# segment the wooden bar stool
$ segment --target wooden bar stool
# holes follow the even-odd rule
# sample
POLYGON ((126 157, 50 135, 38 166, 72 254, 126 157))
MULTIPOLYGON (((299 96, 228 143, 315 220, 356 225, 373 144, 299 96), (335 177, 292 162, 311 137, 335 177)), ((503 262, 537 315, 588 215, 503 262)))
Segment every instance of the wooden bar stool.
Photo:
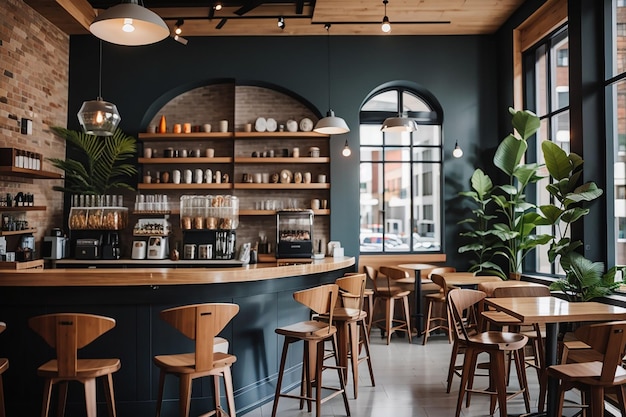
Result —
MULTIPOLYGON (((0 358, 0 417, 6 417, 5 410, 5 403, 3 386, 3 382, 2 375, 9 367, 9 362, 7 358, 0 358)), ((6 325, 4 322, 0 322, 0 334, 6 329, 6 325)))
POLYGON ((108 408, 108 414, 112 417, 116 416, 112 374, 120 369, 121 364, 119 359, 78 359, 77 354, 78 350, 86 346, 115 326, 115 320, 111 318, 89 314, 71 313, 60 313, 37 316, 29 319, 29 326, 45 340, 50 346, 56 350, 56 358, 49 361, 39 367, 37 371, 45 380, 42 417, 48 417, 52 391, 54 384, 58 384, 58 392, 59 398, 57 416, 64 416, 68 385, 68 381, 76 381, 84 384, 87 417, 96 417, 97 413, 95 378, 103 377, 105 395, 108 408))
POLYGON ((321 417, 321 404, 338 395, 342 395, 347 416, 351 415, 346 393, 343 373, 339 366, 325 366, 324 361, 324 342, 331 341, 334 355, 338 361, 337 344, 334 337, 337 331, 336 327, 332 325, 333 321, 333 314, 338 296, 338 284, 328 284, 296 292, 292 295, 296 301, 308 307, 315 313, 328 316, 328 322, 313 320, 300 322, 276 329, 276 333, 284 336, 284 340, 272 412, 272 417, 276 416, 279 398, 283 397, 299 399, 301 402, 306 401, 309 413, 311 409, 311 402, 315 402, 317 417, 321 417), (282 383, 289 345, 300 341, 304 341, 303 370, 303 379, 299 396, 281 392, 282 383), (336 368, 340 387, 322 386, 322 375, 323 371, 330 368, 336 368), (322 399, 322 389, 332 392, 322 399), (310 347, 315 348, 315 357, 310 357, 310 347), (313 397, 313 382, 316 389, 313 397), (314 369, 314 378, 310 375, 314 369), (315 363, 311 364, 312 359, 315 363))
POLYGON ((408 343, 412 343, 409 306, 409 301, 408 297, 411 291, 401 289, 400 287, 392 285, 392 281, 400 279, 409 279, 409 274, 405 270, 394 267, 381 266, 379 271, 386 279, 386 286, 377 286, 376 291, 375 306, 378 301, 385 303, 385 320, 376 320, 371 324, 378 325, 386 334, 388 345, 390 342, 392 333, 401 330, 407 332, 408 343), (402 304, 403 320, 398 320, 394 318, 394 314, 395 304, 399 300, 402 304))
POLYGON ((437 273, 431 273, 430 278, 433 282, 435 284, 440 287, 440 291, 435 293, 425 295, 425 297, 428 301, 428 309, 427 316, 425 321, 426 327, 423 334, 423 345, 425 345, 430 335, 430 333, 436 330, 444 330, 447 334, 449 343, 452 343, 452 322, 450 312, 447 306, 447 300, 448 288, 444 277, 437 273), (438 308, 439 312, 439 315, 434 315, 433 310, 438 308))
POLYGON ((160 369, 159 386, 156 415, 160 416, 164 390, 165 376, 171 374, 179 377, 179 416, 184 417, 189 416, 191 400, 192 384, 194 379, 206 376, 214 376, 214 392, 215 410, 204 415, 225 414, 220 404, 220 376, 224 378, 226 395, 230 417, 236 417, 231 370, 232 364, 237 360, 236 356, 223 352, 224 340, 216 337, 239 311, 239 305, 227 303, 206 303, 182 306, 168 309, 161 311, 160 315, 162 319, 190 339, 195 341, 195 352, 154 356, 154 363, 160 369))
MULTIPOLYGON (((376 386, 371 361, 369 339, 367 332, 367 314, 363 309, 366 274, 349 274, 334 281, 339 286, 340 294, 338 301, 339 306, 334 308, 332 322, 337 329, 337 341, 339 353, 339 364, 342 368, 345 380, 347 380, 348 364, 352 369, 354 396, 355 400, 358 396, 358 366, 362 361, 367 361, 372 386, 376 386), (360 357, 361 345, 364 346, 365 354, 360 357)), ((317 319, 328 321, 328 315, 320 314, 317 319)))
POLYGON ((465 341, 466 348, 457 403, 456 417, 460 415, 464 396, 468 392, 486 394, 491 396, 490 415, 494 413, 497 403, 500 411, 500 417, 507 417, 507 406, 506 401, 516 395, 523 394, 526 411, 530 414, 530 401, 523 357, 523 349, 528 341, 527 337, 518 333, 494 331, 488 331, 471 334, 465 330, 464 317, 468 317, 467 310, 479 308, 480 304, 485 297, 484 292, 466 289, 453 289, 447 294, 457 330, 465 341), (489 388, 480 390, 474 389, 471 384, 471 377, 475 371, 478 355, 483 352, 489 354, 489 388), (513 353, 520 387, 519 391, 511 394, 507 393, 505 353, 513 353))

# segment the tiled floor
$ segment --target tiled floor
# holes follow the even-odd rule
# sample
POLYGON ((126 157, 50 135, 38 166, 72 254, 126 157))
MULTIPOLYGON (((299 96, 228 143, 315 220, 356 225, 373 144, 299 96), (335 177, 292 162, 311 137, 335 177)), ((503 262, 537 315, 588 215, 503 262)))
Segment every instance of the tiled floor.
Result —
MULTIPOLYGON (((451 346, 445 337, 437 336, 430 338, 426 346, 421 346, 421 339, 413 338, 413 344, 409 344, 405 338, 393 336, 391 344, 387 346, 377 330, 373 330, 371 344, 372 358, 376 383, 375 387, 371 386, 365 362, 360 365, 358 400, 353 398, 352 382, 348 382, 348 393, 351 415, 355 417, 441 417, 454 416, 458 390, 459 378, 455 377, 451 394, 446 393, 446 380, 451 346)), ((315 412, 310 413, 299 410, 297 400, 286 398, 280 398, 277 417, 315 417, 315 412)), ((470 408, 463 408, 461 415, 465 417, 487 416, 489 407, 488 396, 473 395, 470 408)), ((337 397, 322 405, 322 416, 346 416, 342 399, 337 397)), ((538 390, 536 374, 534 370, 528 369, 529 382, 531 386, 531 411, 536 411, 536 402, 538 390)), ((520 396, 508 401, 508 414, 517 416, 525 412, 523 400, 520 396)), ((272 403, 268 403, 260 408, 246 414, 245 417, 271 417, 272 403)), ((574 415, 576 409, 566 410, 566 415, 574 415)), ((474 386, 478 386, 487 378, 479 378, 474 386)), ((327 371, 330 376, 332 371, 327 371)))

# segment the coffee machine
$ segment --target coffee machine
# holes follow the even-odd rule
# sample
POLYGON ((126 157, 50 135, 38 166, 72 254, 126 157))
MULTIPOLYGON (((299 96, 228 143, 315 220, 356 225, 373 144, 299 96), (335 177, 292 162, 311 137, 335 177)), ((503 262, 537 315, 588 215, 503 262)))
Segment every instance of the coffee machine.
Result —
POLYGON ((67 254, 68 239, 60 228, 53 228, 48 236, 44 236, 43 245, 42 249, 43 259, 54 260, 66 258, 67 254))

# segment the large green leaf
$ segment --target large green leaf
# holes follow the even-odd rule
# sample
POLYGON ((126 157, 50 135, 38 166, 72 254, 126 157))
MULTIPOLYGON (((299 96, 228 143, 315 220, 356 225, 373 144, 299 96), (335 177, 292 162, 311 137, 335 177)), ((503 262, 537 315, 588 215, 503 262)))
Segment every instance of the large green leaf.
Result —
POLYGON ((568 178, 572 170, 572 164, 566 152, 553 142, 547 140, 542 142, 541 146, 545 161, 546 166, 550 174, 555 180, 559 181, 565 178, 568 178))
POLYGON ((512 124, 515 131, 517 131, 520 136, 523 140, 526 140, 536 133, 540 126, 540 121, 538 117, 532 112, 528 110, 523 110, 517 111, 509 107, 509 111, 512 115, 512 124))
POLYGON ((514 171, 514 177, 518 180, 521 185, 521 188, 523 188, 528 184, 535 183, 543 177, 538 175, 539 165, 535 163, 519 165, 514 171))
POLYGON ((527 149, 527 142, 519 139, 512 135, 508 135, 500 144, 497 149, 493 159, 494 165, 504 172, 507 176, 512 176, 516 168, 519 164, 527 149))
POLYGON ((596 183, 590 182, 574 189, 574 192, 567 194, 566 199, 563 201, 566 207, 573 203, 578 203, 584 201, 592 201, 598 198, 603 194, 603 190, 597 187, 596 183))
POLYGON ((480 200, 483 200, 490 194, 493 187, 493 184, 490 178, 480 169, 476 169, 471 177, 471 181, 472 187, 476 192, 480 200))
POLYGON ((563 210, 553 205, 543 205, 539 207, 539 208, 545 218, 548 220, 549 224, 555 224, 559 221, 562 214, 563 210))

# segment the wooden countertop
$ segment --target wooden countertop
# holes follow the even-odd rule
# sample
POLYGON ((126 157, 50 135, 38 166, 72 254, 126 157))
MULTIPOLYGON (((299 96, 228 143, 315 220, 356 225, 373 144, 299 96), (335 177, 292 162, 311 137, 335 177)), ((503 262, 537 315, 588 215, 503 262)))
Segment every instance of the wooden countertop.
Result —
POLYGON ((128 268, 124 269, 116 268, 76 269, 37 269, 10 271, 0 270, 0 287, 48 287, 71 286, 108 286, 177 285, 222 283, 245 282, 321 273, 350 267, 355 264, 355 257, 344 257, 338 258, 328 257, 320 260, 315 260, 311 263, 303 264, 280 266, 270 263, 247 265, 242 267, 180 268, 128 268))

